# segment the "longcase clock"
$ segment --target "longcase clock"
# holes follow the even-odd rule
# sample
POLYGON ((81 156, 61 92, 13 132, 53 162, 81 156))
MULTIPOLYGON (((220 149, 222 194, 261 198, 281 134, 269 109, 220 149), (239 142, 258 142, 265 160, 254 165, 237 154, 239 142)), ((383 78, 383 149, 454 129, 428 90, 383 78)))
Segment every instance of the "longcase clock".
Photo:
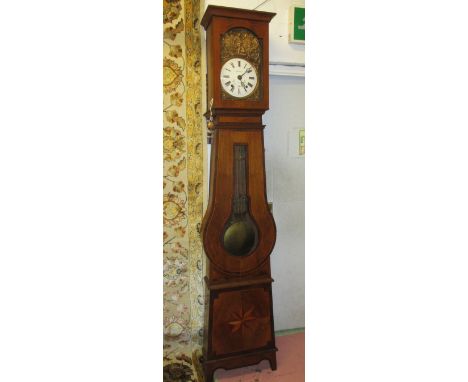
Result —
POLYGON ((209 128, 212 132, 212 144, 209 204, 202 223, 202 236, 204 248, 207 258, 205 329, 202 364, 206 382, 212 382, 214 371, 219 368, 230 369, 255 364, 265 359, 269 361, 272 369, 276 370, 276 350, 274 332, 270 262, 269 257, 276 241, 276 229, 274 220, 268 206, 266 194, 264 146, 262 116, 269 106, 268 94, 269 64, 268 45, 269 23, 275 14, 271 13, 214 6, 208 6, 201 23, 206 30, 207 54, 207 87, 209 128))

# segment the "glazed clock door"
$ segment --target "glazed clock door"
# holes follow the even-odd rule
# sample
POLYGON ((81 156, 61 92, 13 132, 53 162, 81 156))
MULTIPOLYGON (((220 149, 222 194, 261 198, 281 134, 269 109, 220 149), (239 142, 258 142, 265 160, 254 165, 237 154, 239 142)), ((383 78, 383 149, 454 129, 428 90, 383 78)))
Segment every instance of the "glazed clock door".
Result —
POLYGON ((258 81, 258 76, 255 67, 249 62, 242 58, 238 57, 229 60, 222 66, 220 79, 221 81, 223 91, 236 98, 244 98, 248 97, 257 89, 258 81))

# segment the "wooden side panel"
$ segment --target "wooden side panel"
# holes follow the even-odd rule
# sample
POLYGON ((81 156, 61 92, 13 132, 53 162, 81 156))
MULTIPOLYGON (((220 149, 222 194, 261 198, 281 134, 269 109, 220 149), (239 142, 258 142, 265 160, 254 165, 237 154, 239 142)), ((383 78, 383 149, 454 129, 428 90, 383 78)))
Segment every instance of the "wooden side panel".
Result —
POLYGON ((271 316, 271 303, 269 287, 258 287, 245 290, 241 290, 220 292, 213 300, 213 321, 212 352, 214 356, 225 355, 241 352, 247 350, 253 350, 273 346, 271 316))

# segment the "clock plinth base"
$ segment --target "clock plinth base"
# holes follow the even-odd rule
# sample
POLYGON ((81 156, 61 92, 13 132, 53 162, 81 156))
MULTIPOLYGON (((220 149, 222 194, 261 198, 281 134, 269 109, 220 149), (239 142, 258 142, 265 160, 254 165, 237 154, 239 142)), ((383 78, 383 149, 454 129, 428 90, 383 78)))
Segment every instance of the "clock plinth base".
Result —
MULTIPOLYGON (((210 281, 207 276, 205 280, 209 302, 205 314, 205 326, 207 330, 204 340, 203 356, 201 363, 206 382, 212 382, 215 370, 220 368, 226 370, 254 365, 264 360, 268 360, 272 370, 276 370, 276 352, 271 287, 273 280, 268 274, 259 274, 261 275, 239 277, 229 280, 210 281)), ((269 269, 268 259, 264 268, 269 269)))
POLYGON ((201 363, 203 370, 205 382, 214 382, 214 372, 218 369, 228 370, 257 364, 264 360, 268 360, 270 367, 273 371, 277 369, 276 357, 277 347, 274 348, 260 351, 247 354, 248 355, 240 355, 210 360, 201 359, 201 363))

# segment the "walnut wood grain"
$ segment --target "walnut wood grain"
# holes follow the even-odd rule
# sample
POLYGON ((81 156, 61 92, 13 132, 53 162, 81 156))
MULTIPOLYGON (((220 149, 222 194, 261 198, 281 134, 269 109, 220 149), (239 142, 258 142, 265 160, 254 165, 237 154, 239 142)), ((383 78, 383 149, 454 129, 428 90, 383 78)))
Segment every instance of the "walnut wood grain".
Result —
POLYGON ((222 280, 212 281, 207 277, 205 277, 205 281, 208 289, 213 290, 218 290, 229 289, 247 286, 251 285, 266 284, 271 284, 274 280, 270 277, 265 275, 261 275, 256 277, 231 278, 227 280, 222 280))
POLYGON ((209 205, 203 221, 202 234, 205 252, 214 266, 227 273, 234 274, 244 274, 252 272, 262 264, 268 257, 273 249, 276 238, 276 227, 267 203, 264 159, 263 130, 237 131, 232 131, 228 129, 214 131, 213 159, 214 165, 212 169, 209 205), (255 250, 248 257, 240 257, 230 256, 219 239, 223 234, 225 225, 231 214, 234 189, 233 179, 233 152, 232 148, 234 144, 244 144, 248 146, 249 159, 248 166, 248 194, 250 198, 250 215, 260 229, 258 244, 255 250))

